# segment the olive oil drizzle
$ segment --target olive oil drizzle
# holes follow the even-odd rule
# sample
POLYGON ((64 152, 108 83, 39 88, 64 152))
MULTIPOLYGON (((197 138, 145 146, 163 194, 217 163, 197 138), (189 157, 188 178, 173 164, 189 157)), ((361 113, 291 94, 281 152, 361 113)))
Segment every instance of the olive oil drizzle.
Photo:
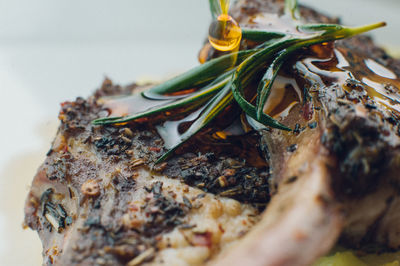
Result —
MULTIPOLYGON (((269 101, 269 96, 275 94, 270 92, 276 89, 275 80, 279 79, 281 68, 288 63, 289 58, 305 48, 314 46, 318 44, 326 45, 336 40, 349 37, 384 26, 384 22, 358 27, 351 28, 333 24, 301 24, 298 18, 297 0, 285 0, 285 7, 286 14, 275 21, 290 27, 288 17, 292 19, 292 29, 283 31, 264 29, 255 29, 241 28, 243 38, 259 43, 252 50, 233 51, 222 56, 208 61, 197 67, 164 83, 158 85, 132 98, 141 97, 146 100, 146 104, 136 104, 135 109, 117 107, 119 102, 123 105, 130 103, 125 100, 112 100, 104 104, 105 108, 109 110, 111 116, 97 119, 92 122, 98 125, 126 123, 132 121, 140 122, 144 120, 159 121, 172 121, 168 127, 159 126, 159 131, 167 144, 168 151, 156 161, 161 162, 169 157, 182 145, 192 137, 203 131, 207 131, 207 126, 223 114, 233 122, 239 113, 237 106, 250 118, 265 126, 289 131, 293 130, 281 123, 275 118, 289 113, 292 107, 305 101, 307 92, 302 96, 294 86, 285 87, 279 104, 274 104, 269 101), (168 134, 168 130, 172 130, 175 134, 168 134), (114 111, 118 108, 126 112, 114 111), (174 136, 172 141, 168 136, 174 136), (259 83, 258 87, 253 85, 259 83)), ((210 0, 213 15, 217 20, 219 16, 227 16, 229 1, 220 1, 217 9, 214 0, 210 0)), ((321 77, 308 70, 308 78, 322 81, 321 77)), ((220 35, 222 41, 226 41, 226 36, 220 35)), ((232 46, 229 41, 222 46, 232 46)))
POLYGON ((216 49, 220 51, 231 51, 237 49, 240 43, 242 37, 242 33, 241 29, 236 21, 228 14, 229 6, 229 0, 219 0, 221 12, 215 20, 211 24, 209 28, 209 36, 208 36, 210 44, 216 49))
POLYGON ((323 55, 318 58, 312 57, 308 57, 297 62, 298 69, 300 69, 302 75, 309 76, 313 76, 314 82, 320 86, 330 86, 335 84, 339 86, 344 90, 350 93, 355 88, 348 83, 358 84, 358 89, 362 86, 365 90, 368 96, 377 103, 382 105, 388 109, 400 115, 400 79, 391 71, 372 59, 347 50, 343 48, 333 49, 331 54, 327 54, 323 55), (351 56, 351 60, 348 60, 347 56, 351 56))

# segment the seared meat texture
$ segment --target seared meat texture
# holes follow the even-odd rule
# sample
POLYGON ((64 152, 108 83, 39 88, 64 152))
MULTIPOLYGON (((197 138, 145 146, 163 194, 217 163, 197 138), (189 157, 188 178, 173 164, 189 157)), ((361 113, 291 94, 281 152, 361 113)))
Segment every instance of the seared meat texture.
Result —
MULTIPOLYGON (((144 264, 187 265, 201 265, 205 263, 217 265, 308 265, 326 253, 337 243, 354 248, 400 249, 399 195, 400 145, 400 100, 399 87, 400 63, 375 46, 368 37, 356 37, 351 39, 329 44, 314 46, 295 56, 283 69, 275 83, 264 111, 295 130, 291 132, 268 128, 261 128, 244 136, 218 140, 206 132, 193 139, 167 162, 157 165, 153 164, 165 151, 162 140, 150 120, 143 119, 138 122, 107 126, 93 126, 91 120, 110 114, 104 106, 104 97, 129 95, 145 88, 136 86, 119 87, 106 80, 101 88, 86 100, 79 98, 75 101, 63 103, 59 117, 61 125, 45 161, 34 178, 25 209, 25 223, 38 232, 43 244, 44 264, 69 265, 140 265, 144 264)), ((242 26, 265 28, 279 27, 284 1, 241 0, 233 8, 232 13, 242 26)), ((311 22, 337 22, 308 8, 301 8, 302 17, 311 22)), ((205 47, 208 57, 218 56, 217 52, 205 47)), ((242 49, 253 47, 253 43, 242 41, 242 49)))
MULTIPOLYGON (((199 265, 240 238, 258 221, 258 209, 230 198, 224 198, 207 192, 205 186, 188 186, 183 182, 193 180, 192 174, 198 179, 207 178, 218 184, 219 178, 241 179, 234 172, 239 168, 250 176, 262 174, 256 169, 244 166, 242 162, 234 158, 218 156, 213 154, 197 155, 188 153, 180 157, 180 166, 173 162, 156 166, 152 162, 163 152, 162 141, 150 124, 102 127, 92 125, 91 121, 106 111, 96 103, 101 96, 131 93, 136 87, 121 88, 106 80, 100 90, 87 100, 79 98, 74 102, 64 102, 59 116, 61 125, 44 164, 40 167, 32 185, 25 208, 26 215, 25 222, 33 229, 38 231, 43 243, 44 264, 69 265, 137 265, 148 262, 169 265, 199 265), (173 178, 162 174, 161 171, 174 173, 173 178), (207 168, 207 173, 200 172, 203 168, 207 168)), ((256 197, 258 203, 267 202, 267 191, 256 197)), ((231 183, 223 187, 228 191, 235 183, 233 179, 231 183)), ((220 185, 215 186, 221 194, 224 190, 220 185)))
MULTIPOLYGON (((228 254, 224 253, 216 265, 308 265, 331 249, 336 242, 351 248, 368 248, 370 252, 385 249, 396 250, 400 248, 400 227, 398 211, 399 206, 400 132, 399 118, 400 114, 400 62, 392 59, 382 50, 374 46, 370 38, 361 36, 339 42, 312 47, 306 54, 301 55, 282 72, 272 90, 273 101, 267 102, 266 109, 273 113, 284 124, 294 128, 293 132, 264 128, 263 141, 268 148, 272 173, 271 186, 272 198, 261 220, 244 239, 228 254), (293 93, 297 94, 294 100, 288 102, 279 97, 293 93)), ((257 27, 252 21, 268 22, 268 13, 272 10, 280 11, 281 4, 256 1, 242 1, 236 10, 242 26, 257 27)), ((326 17, 319 15, 307 9, 301 9, 308 21, 336 22, 326 17)))

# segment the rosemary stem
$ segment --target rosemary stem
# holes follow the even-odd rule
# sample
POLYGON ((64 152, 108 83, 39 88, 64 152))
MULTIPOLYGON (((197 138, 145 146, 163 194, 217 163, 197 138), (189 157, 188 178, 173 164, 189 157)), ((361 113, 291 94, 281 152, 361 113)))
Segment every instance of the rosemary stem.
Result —
POLYGON ((98 125, 121 123, 128 122, 137 119, 154 115, 174 109, 185 106, 191 106, 184 111, 192 110, 203 103, 211 97, 220 91, 230 80, 230 76, 227 76, 223 79, 222 79, 215 83, 211 84, 200 90, 184 98, 179 99, 175 101, 170 102, 164 105, 154 107, 148 110, 134 114, 129 116, 119 117, 109 117, 97 119, 93 121, 93 124, 98 125))

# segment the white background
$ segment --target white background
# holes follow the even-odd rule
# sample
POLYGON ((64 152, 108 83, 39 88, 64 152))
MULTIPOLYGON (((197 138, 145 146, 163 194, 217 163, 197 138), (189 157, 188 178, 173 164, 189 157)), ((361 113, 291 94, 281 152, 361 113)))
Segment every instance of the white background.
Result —
MULTIPOLYGON (((205 37, 209 23, 208 0, 28 0, 0 0, 0 115, 1 119, 0 144, 0 265, 41 265, 41 245, 36 233, 22 229, 23 213, 23 204, 32 178, 39 164, 43 161, 58 124, 56 119, 60 102, 73 99, 77 96, 87 96, 100 85, 106 75, 118 84, 127 84, 137 79, 150 78, 158 79, 187 69, 197 64, 197 53, 205 37)), ((400 0, 355 0, 351 1, 311 0, 300 0, 301 3, 308 3, 330 14, 342 16, 345 24, 354 25, 384 20, 389 23, 388 27, 375 33, 380 43, 392 49, 400 46, 399 34, 400 22, 398 16, 400 9, 400 0)))

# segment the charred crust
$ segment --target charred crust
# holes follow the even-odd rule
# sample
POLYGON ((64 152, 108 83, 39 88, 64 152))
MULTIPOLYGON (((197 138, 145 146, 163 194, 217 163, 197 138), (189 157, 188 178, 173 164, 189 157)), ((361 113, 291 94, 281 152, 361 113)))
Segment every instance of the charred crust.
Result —
POLYGON ((269 174, 267 169, 259 169, 247 166, 243 160, 225 157, 217 157, 212 153, 208 153, 203 155, 187 154, 178 158, 173 159, 168 162, 169 166, 163 173, 170 177, 179 179, 192 186, 200 188, 204 191, 223 196, 233 198, 242 202, 255 203, 261 203, 266 204, 270 199, 268 183, 269 174))
POLYGON ((47 166, 46 171, 46 175, 49 180, 53 180, 64 181, 73 162, 73 157, 69 154, 63 154, 60 156, 58 156, 51 160, 51 163, 47 162, 44 164, 47 166))
MULTIPOLYGON (((192 186, 201 188, 203 191, 221 195, 264 206, 269 199, 268 188, 268 168, 263 163, 263 167, 253 167, 244 160, 239 160, 238 153, 242 151, 243 144, 241 140, 236 143, 225 142, 220 144, 225 153, 210 153, 205 150, 195 156, 182 149, 185 155, 159 165, 154 165, 154 161, 165 152, 162 141, 154 126, 147 123, 135 124, 131 123, 115 126, 95 126, 91 122, 105 111, 98 101, 98 97, 120 94, 124 91, 131 93, 132 88, 126 89, 114 85, 106 80, 102 88, 86 100, 79 98, 75 101, 62 103, 60 117, 61 125, 43 166, 43 176, 53 188, 65 187, 65 196, 79 208, 88 208, 88 213, 83 216, 66 208, 61 201, 54 199, 52 189, 44 193, 42 199, 36 208, 41 213, 33 213, 33 207, 26 210, 32 213, 25 223, 43 234, 54 234, 69 229, 76 219, 85 219, 79 229, 79 241, 67 251, 72 255, 67 262, 76 263, 96 263, 100 258, 100 263, 111 265, 125 264, 157 244, 162 235, 176 228, 191 228, 184 221, 189 210, 202 208, 201 198, 207 194, 199 194, 198 198, 183 197, 179 200, 174 192, 165 188, 161 182, 153 183, 146 192, 146 201, 137 207, 146 218, 142 220, 130 215, 129 210, 131 195, 141 189, 137 187, 136 182, 141 167, 150 172, 159 171, 172 178, 178 178, 192 186), (196 178, 198 173, 202 175, 200 179, 196 178), (111 202, 114 206, 109 211, 111 202)), ((202 146, 203 140, 194 140, 194 145, 202 146)), ((45 255, 52 261, 55 257, 45 255)), ((253 158, 255 154, 251 153, 248 158, 253 158)), ((146 260, 152 260, 151 255, 146 260)))
POLYGON ((337 178, 333 180, 335 189, 338 195, 344 194, 360 196, 372 191, 378 186, 381 174, 387 169, 390 156, 392 150, 388 144, 388 138, 384 132, 389 129, 387 124, 380 119, 375 117, 375 119, 357 116, 353 111, 342 108, 342 110, 336 110, 334 117, 335 122, 330 123, 322 137, 322 142, 333 155, 337 158, 339 167, 337 178))
POLYGON ((177 202, 174 198, 174 192, 169 190, 166 194, 163 190, 163 183, 158 181, 158 182, 153 183, 149 193, 153 193, 152 194, 148 201, 141 207, 144 212, 147 219, 144 224, 142 228, 143 231, 142 234, 147 237, 153 237, 163 232, 167 232, 179 225, 183 223, 183 217, 187 214, 190 209, 185 202, 181 203, 177 202))
MULTIPOLYGON (((344 85, 348 88, 339 97, 337 85, 321 89, 318 96, 325 107, 327 117, 325 131, 321 138, 323 144, 337 160, 338 167, 336 175, 341 178, 336 178, 332 181, 335 191, 339 197, 345 197, 352 196, 359 197, 375 190, 385 177, 384 172, 391 167, 390 163, 391 159, 398 149, 399 135, 397 131, 399 117, 395 113, 387 111, 377 105, 375 101, 367 95, 365 86, 357 79, 348 79, 344 85)), ((386 56, 383 50, 374 46, 370 38, 362 36, 338 42, 337 47, 342 53, 356 61, 360 58, 371 57, 386 66, 392 67, 399 62, 378 59, 386 56)), ((400 74, 399 69, 394 68, 396 75, 400 74)), ((392 89, 393 93, 399 90, 392 89)))
MULTIPOLYGON (((183 197, 183 202, 178 202, 174 197, 174 192, 163 189, 163 182, 157 181, 146 188, 146 200, 143 205, 138 207, 144 214, 145 219, 129 224, 134 227, 122 227, 116 224, 112 225, 103 220, 100 215, 101 210, 94 212, 91 216, 87 218, 81 231, 85 239, 76 250, 77 254, 74 258, 77 262, 87 261, 98 258, 100 254, 90 254, 89 251, 93 249, 97 250, 101 250, 106 253, 101 256, 107 260, 124 264, 136 257, 144 251, 156 246, 158 241, 161 240, 160 236, 178 226, 184 224, 184 219, 191 207, 189 199, 183 197)), ((151 255, 146 261, 151 261, 151 255)), ((126 210, 122 210, 122 213, 126 213, 126 210)), ((118 202, 116 206, 121 206, 118 202)))
POLYGON ((86 127, 90 124, 93 119, 97 118, 97 114, 99 110, 98 106, 94 105, 87 101, 82 98, 78 97, 74 102, 65 102, 61 104, 61 110, 59 114, 59 119, 61 122, 61 129, 67 133, 73 135, 80 133, 85 130, 86 127))

